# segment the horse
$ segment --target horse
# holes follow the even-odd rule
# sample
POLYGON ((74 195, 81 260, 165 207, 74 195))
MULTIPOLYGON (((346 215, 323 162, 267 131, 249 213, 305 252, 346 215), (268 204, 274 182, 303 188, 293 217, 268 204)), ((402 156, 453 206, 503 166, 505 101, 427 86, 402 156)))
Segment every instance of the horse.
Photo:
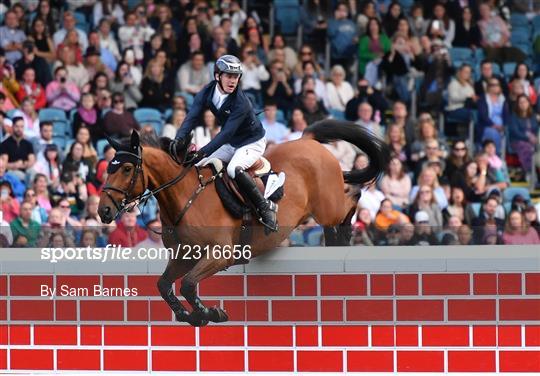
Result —
MULTIPOLYGON (((223 252, 211 252, 216 246, 233 248, 240 243, 242 220, 231 216, 222 203, 212 182, 215 175, 210 168, 186 167, 179 163, 189 150, 189 141, 182 145, 176 159, 167 152, 171 139, 161 138, 155 142, 141 139, 134 130, 127 144, 108 138, 116 153, 101 193, 98 213, 104 223, 109 223, 149 191, 157 198, 163 230, 162 235, 164 246, 173 250, 187 247, 186 252, 198 249, 200 258, 186 257, 184 251, 175 257, 170 257, 167 266, 156 284, 162 297, 174 313, 177 321, 186 322, 194 326, 202 326, 212 322, 223 322, 228 320, 227 312, 218 307, 207 308, 196 293, 198 282, 235 264, 238 260, 223 252), (190 313, 176 296, 171 285, 181 277, 180 292, 192 308, 190 313)), ((351 234, 351 219, 355 211, 361 187, 374 182, 388 166, 391 151, 384 142, 367 129, 347 121, 327 119, 317 122, 306 128, 300 139, 276 145, 265 153, 274 171, 285 173, 284 194, 279 203, 278 217, 279 231, 267 234, 262 224, 254 223, 251 230, 250 257, 256 257, 278 247, 295 228, 311 216, 324 228, 325 245, 349 245, 351 234), (342 171, 338 160, 322 144, 340 140, 351 142, 369 157, 369 165, 362 170, 342 171)))

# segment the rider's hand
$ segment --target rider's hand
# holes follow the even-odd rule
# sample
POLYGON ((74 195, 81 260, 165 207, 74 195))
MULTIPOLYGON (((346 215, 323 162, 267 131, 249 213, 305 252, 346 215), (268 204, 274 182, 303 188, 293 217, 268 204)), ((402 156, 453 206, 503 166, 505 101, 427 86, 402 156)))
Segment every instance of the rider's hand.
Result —
POLYGON ((199 151, 192 151, 188 152, 185 159, 183 163, 185 167, 194 165, 199 162, 204 158, 204 154, 199 151))

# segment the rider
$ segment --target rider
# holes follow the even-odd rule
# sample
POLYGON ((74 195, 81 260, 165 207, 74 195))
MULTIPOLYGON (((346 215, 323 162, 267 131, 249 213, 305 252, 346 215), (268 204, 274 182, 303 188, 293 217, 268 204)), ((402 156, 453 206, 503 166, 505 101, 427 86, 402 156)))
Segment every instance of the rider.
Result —
POLYGON ((246 171, 250 167, 263 155, 266 145, 265 130, 254 112, 250 101, 238 86, 243 72, 243 67, 240 60, 232 55, 223 55, 216 62, 214 68, 214 81, 205 86, 195 97, 193 104, 177 134, 175 139, 171 144, 171 154, 177 155, 177 145, 183 144, 185 138, 199 123, 202 116, 206 109, 210 109, 221 126, 221 130, 215 138, 199 150, 188 154, 184 162, 185 165, 204 165, 209 159, 217 158, 228 163, 227 170, 228 175, 233 178, 244 195, 256 208, 261 222, 272 231, 277 231, 277 204, 264 198, 254 181, 246 171))

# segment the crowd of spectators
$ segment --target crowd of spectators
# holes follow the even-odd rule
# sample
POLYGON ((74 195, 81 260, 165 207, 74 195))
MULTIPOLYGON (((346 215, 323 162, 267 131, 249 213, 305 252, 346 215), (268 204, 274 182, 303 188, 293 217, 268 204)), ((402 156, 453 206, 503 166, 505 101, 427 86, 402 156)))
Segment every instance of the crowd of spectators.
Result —
MULTIPOLYGON (((135 130, 172 138, 181 126, 195 95, 213 79, 213 63, 225 53, 237 55, 245 65, 240 87, 247 93, 265 128, 269 147, 301 137, 303 130, 315 121, 331 117, 349 120, 386 140, 392 151, 391 163, 378 183, 363 189, 353 221, 353 244, 377 245, 474 244, 540 244, 538 213, 527 189, 517 190, 512 184, 520 179, 535 187, 538 156, 539 61, 532 46, 540 32, 540 1, 465 0, 413 1, 307 1, 299 5, 300 47, 295 48, 299 35, 282 35, 279 21, 270 29, 265 12, 252 0, 244 10, 238 0, 140 0, 10 0, 0 3, 0 156, 1 246, 125 245, 160 244, 158 236, 147 229, 160 227, 157 203, 151 200, 141 213, 125 213, 117 223, 103 226, 97 213, 100 192, 114 151, 103 142, 105 133, 120 138, 135 130), (160 118, 147 123, 141 115, 140 109, 158 110, 160 118)), ((345 170, 364 168, 370 160, 347 142, 338 141, 325 145, 345 170)), ((289 245, 321 244, 322 232, 310 219, 291 234, 289 245)), ((202 147, 220 131, 212 112, 207 110, 193 136, 196 147, 202 147)))

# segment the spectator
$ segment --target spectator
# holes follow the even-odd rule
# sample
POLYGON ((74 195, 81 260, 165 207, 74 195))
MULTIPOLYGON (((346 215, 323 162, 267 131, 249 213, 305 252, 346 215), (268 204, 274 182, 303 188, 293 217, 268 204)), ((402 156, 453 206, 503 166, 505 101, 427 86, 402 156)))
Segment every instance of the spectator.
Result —
POLYGON ((174 91, 173 82, 164 75, 164 67, 155 60, 151 60, 148 65, 141 86, 142 99, 140 103, 141 106, 146 107, 156 108, 162 112, 169 108, 174 91))
POLYGON ((9 64, 13 64, 22 57, 22 44, 26 37, 24 31, 20 29, 20 24, 16 14, 13 10, 10 10, 5 13, 4 26, 0 27, 0 45, 6 52, 6 59, 9 64))
MULTIPOLYGON (((418 134, 416 139, 410 146, 410 158, 413 162, 417 162, 426 156, 426 146, 431 141, 439 141, 438 131, 432 116, 428 113, 422 113, 418 118, 418 134)), ((439 145, 440 147, 438 153, 440 157, 446 157, 445 145, 439 145)))
POLYGON ((331 152, 338 161, 342 170, 345 171, 349 171, 352 169, 354 161, 356 154, 355 150, 350 143, 342 140, 338 140, 336 141, 332 141, 322 145, 331 152))
POLYGON ((424 12, 423 5, 417 2, 411 7, 410 14, 410 19, 411 29, 414 35, 418 38, 425 36, 427 29, 428 23, 429 21, 424 18, 424 12))
POLYGON ((135 12, 129 12, 126 16, 124 25, 119 28, 118 33, 118 37, 122 50, 126 50, 128 48, 132 48, 134 52, 134 58, 138 61, 142 61, 144 55, 143 50, 144 43, 149 41, 151 36, 154 34, 154 30, 150 26, 146 24, 146 18, 142 15, 138 16, 135 12))
POLYGON ((388 102, 380 91, 370 86, 368 80, 362 78, 358 80, 357 93, 346 105, 345 113, 345 117, 347 120, 354 121, 358 120, 358 107, 360 103, 368 101, 375 111, 379 111, 379 113, 384 114, 389 107, 388 102))
MULTIPOLYGON (((239 48, 235 40, 231 38, 227 38, 227 36, 223 28, 217 25, 212 31, 212 37, 207 46, 206 57, 215 56, 215 53, 219 47, 223 47, 230 54, 237 56, 239 52, 239 48)), ((252 45, 252 47, 256 53, 257 58, 263 62, 257 54, 258 45, 252 45)))
POLYGON ((33 140, 33 148, 36 155, 38 155, 44 149, 46 145, 53 144, 54 140, 53 139, 53 123, 48 121, 40 122, 39 125, 40 130, 39 137, 33 140))
POLYGON ((326 83, 326 91, 329 103, 329 109, 339 111, 344 113, 346 105, 354 96, 354 91, 351 85, 345 80, 346 74, 344 68, 340 65, 333 65, 330 75, 331 81, 326 83))
POLYGON ((60 66, 55 69, 54 73, 55 79, 48 84, 46 88, 46 93, 48 104, 51 107, 59 108, 64 110, 69 111, 76 107, 80 97, 80 91, 76 84, 68 79, 68 73, 65 66, 60 66))
POLYGON ((472 236, 473 232, 472 231, 468 225, 464 224, 465 225, 460 226, 457 232, 458 240, 460 245, 472 245, 472 236))
POLYGON ((524 210, 523 212, 526 223, 531 227, 535 229, 539 236, 540 236, 540 223, 538 220, 538 214, 534 206, 532 205, 528 205, 524 210))
POLYGON ((537 99, 538 99, 536 91, 533 83, 531 79, 532 75, 527 64, 523 63, 517 63, 516 67, 511 80, 516 80, 522 84, 524 93, 529 99, 531 103, 537 103, 537 99))
MULTIPOLYGON (((356 16, 356 20, 359 36, 365 34, 367 26, 369 19, 377 17, 376 6, 373 1, 367 1, 362 4, 360 13, 356 16)), ((355 15, 357 14, 355 7, 353 7, 351 13, 355 15)))
POLYGON ((112 95, 110 91, 106 89, 102 89, 97 92, 96 97, 97 108, 98 112, 104 116, 108 111, 112 109, 112 95))
POLYGON ((168 122, 164 127, 162 132, 162 136, 174 139, 178 130, 181 126, 186 116, 186 111, 182 109, 173 110, 172 116, 168 122))
MULTIPOLYGON (((316 56, 314 51, 312 47, 308 45, 304 44, 300 49, 299 55, 299 59, 294 70, 293 74, 296 78, 305 76, 303 71, 305 62, 311 62, 315 68, 315 72, 318 78, 322 80, 324 79, 324 70, 317 62, 316 56)), ((285 65, 282 69, 286 68, 285 65)))
POLYGON ((473 231, 473 238, 474 244, 483 244, 486 230, 491 225, 496 231, 498 235, 502 234, 504 227, 504 220, 500 218, 496 217, 497 208, 499 204, 496 198, 492 197, 488 197, 484 202, 482 206, 482 209, 478 217, 474 218, 471 223, 473 231))
POLYGON ((376 216, 375 221, 375 225, 378 231, 383 234, 393 225, 401 225, 405 223, 410 223, 409 218, 404 214, 399 211, 394 209, 392 201, 389 199, 385 199, 380 203, 380 208, 376 216))
POLYGON ((405 41, 405 46, 409 56, 414 60, 417 56, 421 54, 422 50, 418 37, 414 35, 409 22, 407 18, 404 17, 399 19, 398 24, 398 28, 394 34, 394 36, 399 34, 403 37, 405 41))
POLYGON ((471 160, 466 143, 462 140, 458 140, 453 144, 452 151, 446 160, 446 166, 444 172, 447 179, 451 180, 454 175, 459 171, 463 169, 467 163, 471 160))
POLYGON ((101 46, 100 38, 98 31, 91 31, 88 36, 89 42, 89 47, 86 49, 90 48, 99 53, 100 59, 104 67, 99 69, 109 75, 116 70, 117 64, 117 57, 108 49, 101 46))
POLYGON ((359 73, 369 81, 371 85, 375 85, 378 79, 378 75, 376 70, 382 58, 391 48, 391 42, 387 35, 381 30, 381 24, 375 17, 369 20, 367 27, 366 33, 367 34, 360 38, 359 45, 359 54, 358 59, 359 73), (372 63, 371 68, 367 67, 369 63, 372 63))
POLYGON ((405 223, 407 224, 402 225, 399 232, 399 245, 411 245, 411 242, 415 234, 415 228, 414 224, 410 223, 405 223))
POLYGON ((93 46, 87 47, 84 57, 84 66, 87 72, 89 81, 93 82, 95 80, 99 77, 105 77, 107 84, 108 89, 108 77, 113 75, 112 70, 102 62, 101 53, 100 49, 93 46))
POLYGON ((389 164, 386 173, 381 180, 380 185, 381 190, 394 206, 401 208, 406 208, 409 204, 409 197, 412 185, 410 177, 405 172, 402 162, 394 155, 389 164))
POLYGON ((163 248, 163 243, 162 238, 160 233, 162 230, 162 225, 160 220, 157 218, 150 221, 146 225, 148 232, 148 238, 137 245, 140 248, 163 248))
POLYGON ((296 140, 302 137, 303 132, 307 127, 308 125, 306 121, 303 113, 301 109, 295 108, 292 112, 291 117, 289 123, 289 128, 293 131, 289 134, 288 139, 289 141, 296 140))
POLYGON ((92 14, 93 16, 93 24, 98 25, 101 20, 107 20, 111 25, 116 26, 124 24, 124 12, 120 4, 113 0, 97 0, 93 6, 92 14))
POLYGON ((385 198, 384 194, 376 188, 375 183, 367 187, 362 188, 362 192, 358 203, 360 206, 368 209, 373 220, 375 219, 377 213, 380 208, 381 203, 385 198))
POLYGON ((58 24, 59 17, 57 10, 51 7, 49 0, 40 0, 36 10, 36 15, 35 19, 40 19, 44 21, 49 33, 52 34, 56 31, 58 24))
POLYGON ((6 180, 2 180, 0 183, 0 200, 1 206, 2 218, 10 224, 19 214, 20 208, 19 202, 16 198, 13 192, 10 182, 6 180))
POLYGON ((118 63, 115 75, 113 80, 111 81, 110 86, 111 90, 114 92, 124 93, 125 101, 125 107, 129 110, 134 109, 138 107, 138 103, 142 100, 142 94, 139 88, 135 83, 133 78, 130 72, 129 64, 123 61, 118 63))
POLYGON ((25 181, 26 177, 26 172, 31 169, 35 162, 35 156, 31 142, 25 139, 24 130, 24 119, 20 117, 13 118, 12 134, 0 144, 0 157, 7 161, 7 169, 13 172, 21 181, 25 181))
POLYGON ((25 72, 28 68, 32 68, 35 73, 35 79, 42 87, 46 87, 53 79, 48 61, 38 55, 37 52, 36 46, 33 41, 29 40, 22 43, 22 56, 14 65, 17 79, 22 80, 25 72))
POLYGON ((413 51, 410 48, 407 42, 407 37, 401 33, 397 33, 392 39, 391 49, 383 57, 380 68, 385 74, 387 79, 387 83, 392 85, 393 90, 396 94, 398 99, 403 102, 409 103, 410 99, 409 80, 409 73, 415 58, 413 51))
MULTIPOLYGON (((401 6, 398 1, 392 1, 388 7, 388 11, 387 11, 382 23, 384 31, 388 36, 392 36, 397 31, 399 20, 403 18, 401 6)), ((368 31, 366 29, 366 34, 368 31)))
POLYGON ((157 33, 152 35, 149 42, 144 43, 144 54, 142 64, 142 69, 146 69, 148 62, 156 57, 157 53, 162 49, 163 40, 161 35, 157 33))
POLYGON ((104 138, 104 136, 98 112, 96 108, 94 96, 90 93, 84 93, 82 96, 80 105, 75 113, 72 125, 74 134, 76 135, 81 127, 87 128, 90 132, 92 142, 97 142, 97 140, 104 138))
POLYGON ((406 104, 400 100, 394 102, 392 109, 392 117, 387 123, 396 125, 402 128, 405 136, 406 144, 411 144, 416 137, 415 130, 415 122, 409 115, 406 104))
POLYGON ((82 63, 83 53, 84 52, 81 48, 79 41, 77 32, 75 30, 71 30, 66 33, 65 39, 57 46, 58 55, 61 59, 61 54, 64 47, 68 47, 74 54, 76 63, 82 63))
POLYGON ((472 117, 472 109, 476 107, 476 101, 477 99, 471 77, 472 77, 472 69, 470 65, 463 63, 457 73, 448 86, 448 103, 446 109, 448 116, 454 119, 458 119, 461 123, 468 124, 472 117))
POLYGON ((432 189, 435 199, 441 209, 448 207, 448 202, 446 194, 444 190, 441 186, 439 182, 437 172, 433 167, 428 165, 422 170, 418 176, 417 185, 413 186, 410 193, 410 201, 414 201, 418 195, 419 187, 427 185, 432 189))
POLYGON ((373 120, 373 107, 367 102, 363 102, 359 104, 358 111, 358 119, 355 123, 369 130, 370 132, 379 137, 382 138, 382 130, 379 123, 373 120))
POLYGON ((521 212, 514 210, 509 213, 504 232, 502 236, 505 245, 521 245, 526 244, 530 245, 535 244, 540 244, 540 237, 534 228, 530 226, 528 222, 525 220, 524 216, 521 212))
MULTIPOLYGON (((41 225, 47 221, 47 212, 43 207, 39 206, 36 195, 35 191, 31 188, 30 188, 25 191, 24 197, 23 204, 27 202, 31 204, 32 210, 31 219, 41 225)), ((21 204, 21 214, 23 209, 21 204)))
POLYGON ((438 112, 443 105, 443 93, 447 86, 451 75, 453 72, 452 63, 449 54, 442 41, 436 39, 426 44, 426 53, 424 57, 419 57, 417 65, 419 69, 425 73, 425 77, 421 86, 419 95, 421 103, 421 108, 426 111, 438 112))
POLYGON ((87 199, 87 189, 82 178, 77 174, 67 170, 68 171, 63 171, 60 180, 61 184, 53 194, 53 198, 58 204, 64 219, 64 223, 66 223, 72 227, 79 227, 81 225, 77 218, 85 207, 84 203, 87 199))
POLYGON ((265 135, 268 142, 272 142, 278 144, 286 141, 290 131, 285 125, 281 123, 276 120, 277 112, 277 106, 275 102, 269 101, 266 104, 264 112, 264 117, 261 121, 266 133, 265 135))
MULTIPOLYGON (((297 53, 290 47, 286 45, 284 38, 282 34, 276 32, 274 33, 270 47, 271 48, 268 54, 269 61, 273 61, 278 59, 278 54, 281 59, 280 61, 284 64, 288 71, 293 72, 298 62, 297 53)), ((306 47, 305 51, 306 53, 308 49, 306 47)))
POLYGON ((37 155, 37 160, 34 168, 36 175, 41 174, 47 177, 49 184, 54 188, 58 187, 60 182, 60 157, 58 147, 56 144, 47 144, 42 149, 37 155))
POLYGON ((263 101, 261 90, 262 86, 262 82, 269 79, 270 75, 263 64, 258 59, 251 45, 245 44, 242 48, 242 61, 244 68, 241 82, 242 90, 254 98, 255 102, 253 104, 258 107, 262 107, 263 101))
POLYGON ((304 92, 301 98, 301 107, 305 117, 308 124, 312 124, 317 121, 327 118, 328 114, 323 104, 318 101, 317 96, 315 92, 311 90, 304 92))
POLYGON ((71 11, 67 11, 63 13, 63 28, 55 32, 53 36, 53 40, 55 47, 58 47, 65 39, 69 31, 76 31, 78 35, 78 39, 82 50, 86 50, 88 46, 88 42, 86 34, 81 30, 76 27, 76 20, 74 15, 71 11))
POLYGON ((429 223, 433 230, 434 231, 438 231, 442 228, 443 224, 442 210, 436 200, 434 193, 433 188, 427 185, 423 185, 418 188, 418 193, 411 206, 409 209, 409 216, 414 219, 418 211, 422 211, 428 214, 429 218, 429 223))
POLYGON ((510 32, 507 24, 500 16, 493 14, 489 2, 484 2, 479 5, 480 20, 478 22, 482 37, 481 44, 485 51, 487 59, 497 62, 500 64, 511 61, 523 62, 527 56, 522 51, 514 47, 510 47, 510 32))
POLYGON ((453 186, 451 190, 449 205, 444 209, 443 214, 448 222, 450 217, 458 218, 462 222, 467 224, 471 223, 474 213, 471 208, 468 204, 464 193, 461 187, 453 186))
POLYGON ((33 183, 33 188, 36 194, 39 206, 44 208, 48 214, 51 209, 51 202, 47 184, 48 184, 47 176, 43 174, 38 173, 34 176, 33 183))
POLYGON ((54 69, 64 65, 67 71, 67 79, 72 82, 76 84, 80 91, 87 91, 85 86, 89 83, 90 79, 88 72, 82 63, 78 62, 76 58, 76 52, 71 48, 67 46, 62 46, 59 52, 59 60, 53 65, 54 69))
POLYGON ((476 137, 479 142, 488 139, 495 141, 497 152, 501 154, 501 144, 504 131, 504 125, 508 115, 508 106, 506 102, 505 97, 502 92, 501 84, 497 78, 492 78, 489 82, 489 86, 486 95, 478 101, 478 119, 476 137))
POLYGON ((92 144, 89 129, 86 127, 80 127, 77 132, 75 136, 75 141, 83 145, 83 158, 90 166, 92 171, 94 171, 96 164, 98 160, 97 152, 92 144))
POLYGON ((396 124, 392 124, 387 127, 386 142, 390 148, 392 154, 403 163, 407 162, 408 157, 405 150, 406 144, 406 139, 405 134, 402 127, 396 124))
POLYGON ((475 87, 474 87, 476 95, 481 98, 485 95, 489 87, 489 83, 492 78, 497 78, 501 84, 502 90, 504 95, 508 97, 508 86, 505 81, 504 77, 494 74, 493 69, 493 63, 489 60, 483 60, 480 65, 480 79, 475 82, 475 87))
POLYGON ((204 64, 204 53, 197 51, 190 56, 190 61, 183 64, 178 71, 177 76, 177 90, 186 92, 192 95, 196 95, 200 90, 210 82, 210 75, 204 64))
MULTIPOLYGON (((503 182, 510 184, 510 180, 507 166, 505 161, 500 158, 496 153, 496 149, 495 144, 492 140, 487 140, 482 143, 483 149, 483 153, 486 154, 488 161, 488 165, 489 171, 494 171, 494 178, 496 181, 503 182)), ((504 185, 500 187, 505 188, 504 185)))
POLYGON ((473 16, 471 9, 468 5, 462 9, 461 19, 457 22, 456 26, 455 37, 453 42, 453 46, 456 47, 476 49, 476 48, 480 47, 481 35, 480 31, 473 16))
POLYGON ((21 103, 20 110, 16 110, 12 116, 18 117, 22 117, 24 121, 24 131, 25 137, 31 141, 39 137, 39 133, 40 123, 38 115, 34 107, 34 101, 29 97, 24 99, 21 103))
POLYGON ((131 113, 126 111, 124 98, 123 94, 118 92, 113 95, 113 107, 111 111, 107 112, 103 120, 103 127, 105 132, 110 135, 121 138, 122 137, 128 137, 133 129, 138 130, 141 128, 131 113))
POLYGON ((84 156, 84 146, 80 141, 75 141, 71 146, 69 151, 63 163, 62 170, 62 178, 66 172, 69 179, 66 183, 71 181, 70 174, 76 175, 84 181, 91 177, 94 171, 93 170, 92 159, 86 158, 84 156))
POLYGON ((315 76, 314 71, 313 65, 309 62, 305 63, 304 72, 305 75, 302 79, 298 78, 295 82, 295 93, 302 95, 309 91, 314 91, 317 97, 318 101, 322 102, 325 108, 327 108, 329 101, 326 91, 326 87, 324 83, 315 76))
POLYGON ((445 5, 442 3, 436 3, 433 9, 433 18, 429 24, 427 34, 431 39, 439 38, 444 42, 445 46, 449 48, 452 46, 455 36, 455 29, 456 29, 454 21, 449 17, 446 11, 445 5))
POLYGON ((118 45, 111 31, 111 26, 109 20, 103 19, 99 22, 97 31, 99 39, 99 46, 103 49, 107 50, 114 56, 116 60, 120 60, 121 56, 119 50, 118 45))
POLYGON ((44 88, 40 84, 35 81, 36 76, 33 68, 29 67, 25 69, 22 80, 19 84, 19 90, 16 95, 19 103, 22 103, 24 99, 28 98, 34 102, 34 109, 39 110, 46 106, 46 97, 44 88))
POLYGON ((18 84, 16 80, 15 70, 14 70, 13 66, 8 63, 5 58, 5 53, 4 49, 0 46, 0 93, 1 103, 0 110, 4 111, 8 111, 14 109, 19 105, 14 94, 18 89, 18 84))
POLYGON ((508 127, 509 133, 509 142, 512 148, 518 155, 520 163, 528 175, 532 170, 532 162, 535 148, 538 144, 538 134, 539 128, 537 120, 532 108, 529 98, 525 95, 519 95, 516 105, 509 117, 508 127))
POLYGON ((422 246, 433 245, 437 245, 438 241, 434 233, 434 229, 432 228, 430 215, 426 211, 420 210, 414 216, 415 220, 414 233, 413 237, 409 240, 408 245, 418 245, 422 246))
POLYGON ((259 60, 264 64, 268 63, 267 53, 268 51, 268 47, 265 41, 262 36, 262 34, 259 29, 260 28, 252 27, 247 29, 247 33, 246 37, 245 42, 251 44, 259 60))
POLYGON ((118 245, 124 247, 132 247, 137 245, 146 239, 148 236, 145 230, 140 227, 136 224, 137 214, 131 211, 132 212, 125 212, 122 216, 120 222, 115 230, 112 231, 110 235, 108 240, 109 244, 118 245))
POLYGON ((352 245, 358 245, 360 244, 368 246, 373 246, 377 236, 377 232, 371 216, 370 210, 359 205, 357 207, 356 218, 353 224, 352 229, 353 230, 352 237, 352 245))
POLYGON ((10 223, 10 227, 14 238, 16 238, 20 236, 24 236, 27 240, 27 247, 34 247, 37 245, 37 241, 40 231, 40 227, 39 223, 32 219, 32 204, 29 202, 23 202, 21 205, 20 215, 10 223))
POLYGON ((5 181, 9 183, 11 187, 13 194, 18 198, 22 199, 26 187, 21 181, 17 175, 12 172, 6 170, 7 168, 7 162, 4 158, 0 158, 0 181, 5 181))
POLYGON ((357 29, 356 25, 349 17, 349 10, 347 4, 339 1, 334 11, 334 18, 329 20, 327 31, 331 49, 330 53, 332 62, 332 65, 339 65, 348 68, 353 60, 357 41, 357 29))
POLYGON ((283 63, 275 61, 270 64, 270 79, 264 82, 263 83, 263 94, 265 101, 272 100, 276 102, 278 109, 282 111, 286 114, 292 109, 293 94, 294 94, 292 87, 293 87, 292 81, 287 76, 285 72, 283 63))

